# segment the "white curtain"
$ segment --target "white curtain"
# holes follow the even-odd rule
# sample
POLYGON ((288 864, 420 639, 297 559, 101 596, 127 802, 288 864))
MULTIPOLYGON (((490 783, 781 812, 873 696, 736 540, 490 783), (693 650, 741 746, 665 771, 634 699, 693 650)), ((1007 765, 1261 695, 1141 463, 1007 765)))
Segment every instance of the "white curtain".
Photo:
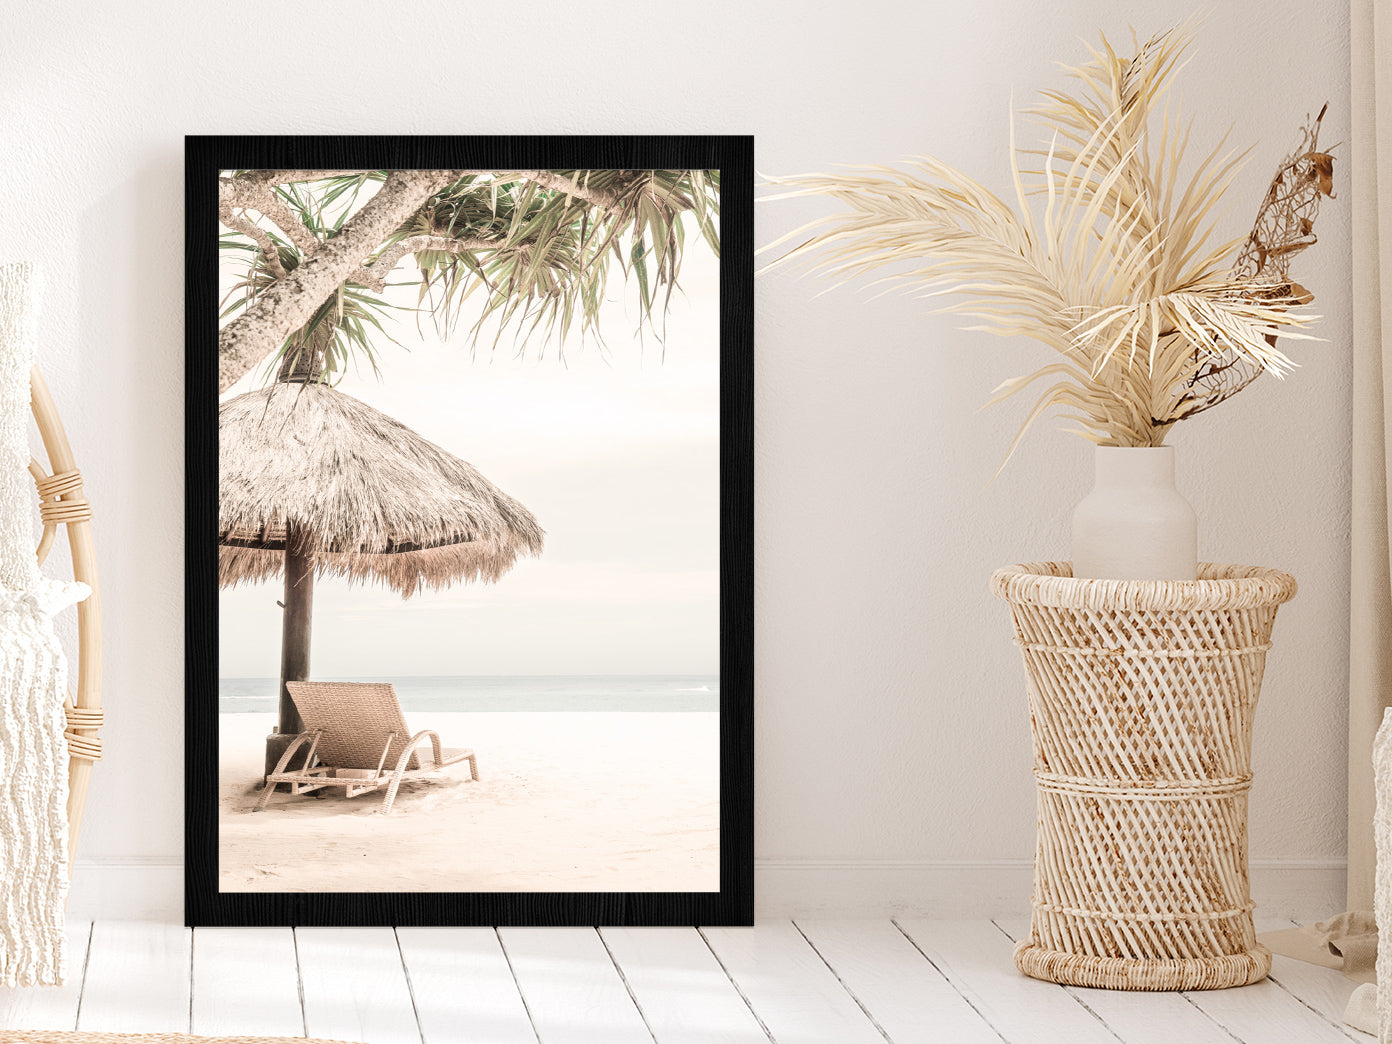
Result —
POLYGON ((1373 740, 1386 707, 1392 706, 1392 568, 1390 564, 1389 494, 1392 435, 1392 6, 1385 0, 1351 0, 1351 162, 1353 346, 1351 634, 1349 736, 1348 910, 1373 909, 1375 858, 1373 827, 1374 801, 1372 762, 1373 740))

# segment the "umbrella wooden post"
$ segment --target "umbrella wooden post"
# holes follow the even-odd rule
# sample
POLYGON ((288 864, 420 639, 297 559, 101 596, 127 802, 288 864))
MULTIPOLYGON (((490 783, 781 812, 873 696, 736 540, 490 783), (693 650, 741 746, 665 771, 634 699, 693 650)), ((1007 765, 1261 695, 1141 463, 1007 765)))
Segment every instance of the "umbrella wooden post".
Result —
POLYGON ((315 557, 314 550, 305 550, 304 532, 298 525, 290 525, 287 534, 284 570, 284 587, 279 725, 281 733, 296 735, 302 730, 302 721, 286 686, 286 681, 309 681, 315 557))
POLYGON ((286 682, 309 681, 315 558, 312 541, 302 526, 292 523, 287 525, 285 553, 281 670, 279 694, 279 730, 267 738, 266 773, 273 771, 285 749, 303 729, 303 722, 288 691, 286 682))

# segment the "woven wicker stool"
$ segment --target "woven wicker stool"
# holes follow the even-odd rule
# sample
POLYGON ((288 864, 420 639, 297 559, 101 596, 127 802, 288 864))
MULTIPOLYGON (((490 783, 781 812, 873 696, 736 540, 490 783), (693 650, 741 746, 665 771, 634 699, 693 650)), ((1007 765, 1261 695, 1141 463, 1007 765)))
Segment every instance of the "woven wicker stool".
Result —
POLYGON ((990 590, 1011 605, 1016 641, 1023 653, 1034 742, 1038 827, 1031 932, 1014 951, 1018 969, 1033 977, 1078 986, 1136 990, 1222 989, 1257 982, 1270 971, 1271 954, 1255 940, 1248 878, 1247 797, 1251 779, 1251 728, 1276 608, 1296 594, 1295 580, 1283 572, 1249 567, 1203 564, 1197 581, 1074 580, 1068 562, 1029 563, 993 573, 990 590))

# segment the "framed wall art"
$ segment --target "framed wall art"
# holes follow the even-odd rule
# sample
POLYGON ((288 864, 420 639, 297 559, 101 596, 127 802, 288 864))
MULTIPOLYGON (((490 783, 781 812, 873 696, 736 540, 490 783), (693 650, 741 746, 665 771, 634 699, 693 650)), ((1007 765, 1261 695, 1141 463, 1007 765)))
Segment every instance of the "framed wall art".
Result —
POLYGON ((752 139, 745 137, 189 137, 187 151, 187 611, 186 914, 189 925, 550 925, 739 924, 752 922, 752 139))

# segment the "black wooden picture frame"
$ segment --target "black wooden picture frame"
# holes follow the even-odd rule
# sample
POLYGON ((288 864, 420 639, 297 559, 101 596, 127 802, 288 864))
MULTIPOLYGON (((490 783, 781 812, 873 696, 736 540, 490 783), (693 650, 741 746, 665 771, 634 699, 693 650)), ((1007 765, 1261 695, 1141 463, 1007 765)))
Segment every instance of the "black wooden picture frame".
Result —
POLYGON ((186 139, 186 613, 185 912, 189 926, 751 925, 753 921, 753 143, 749 136, 191 136, 186 139), (220 891, 218 870, 219 544, 219 173, 236 170, 363 170, 391 171, 719 170, 719 891, 694 892, 606 892, 538 891, 458 892, 220 891))

